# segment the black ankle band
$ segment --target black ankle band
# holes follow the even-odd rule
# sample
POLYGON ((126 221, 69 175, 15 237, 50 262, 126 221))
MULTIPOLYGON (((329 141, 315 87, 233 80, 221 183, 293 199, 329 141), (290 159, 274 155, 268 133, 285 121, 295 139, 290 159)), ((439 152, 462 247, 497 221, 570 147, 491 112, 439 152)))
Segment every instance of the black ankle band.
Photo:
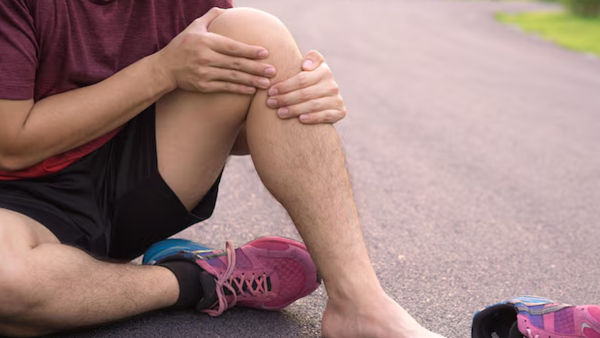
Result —
POLYGON ((201 277, 204 270, 194 263, 186 260, 175 260, 156 264, 170 270, 176 276, 179 286, 179 296, 177 302, 167 309, 176 310, 180 310, 192 308, 202 299, 203 293, 201 281, 201 277))

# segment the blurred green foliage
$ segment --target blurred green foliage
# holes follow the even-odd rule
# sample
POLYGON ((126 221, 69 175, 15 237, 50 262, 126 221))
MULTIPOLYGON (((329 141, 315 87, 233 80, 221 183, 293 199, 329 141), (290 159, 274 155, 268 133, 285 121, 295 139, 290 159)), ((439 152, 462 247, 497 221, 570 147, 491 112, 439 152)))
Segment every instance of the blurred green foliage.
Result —
POLYGON ((572 13, 579 16, 589 17, 593 17, 600 16, 600 0, 537 0, 544 2, 550 2, 561 3, 572 13))
POLYGON ((511 14, 498 13, 496 16, 498 20, 508 23, 517 25, 526 31, 537 33, 545 38, 565 47, 574 50, 593 53, 600 57, 600 18, 593 18, 581 17, 568 13, 546 12, 527 12, 529 13, 511 14))
POLYGON ((562 2, 573 14, 581 16, 590 17, 595 17, 600 15, 600 0, 562 0, 562 2))

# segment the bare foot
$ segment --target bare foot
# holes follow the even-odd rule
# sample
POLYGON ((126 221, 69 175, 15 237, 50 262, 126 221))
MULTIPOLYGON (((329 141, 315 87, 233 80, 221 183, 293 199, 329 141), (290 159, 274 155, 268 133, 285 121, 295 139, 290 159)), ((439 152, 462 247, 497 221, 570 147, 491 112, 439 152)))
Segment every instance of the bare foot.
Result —
POLYGON ((368 303, 361 304, 361 301, 339 301, 329 300, 325 311, 323 315, 322 326, 322 333, 324 337, 370 337, 419 338, 444 338, 440 335, 432 332, 423 327, 399 305, 383 292, 378 296, 369 295, 368 303))

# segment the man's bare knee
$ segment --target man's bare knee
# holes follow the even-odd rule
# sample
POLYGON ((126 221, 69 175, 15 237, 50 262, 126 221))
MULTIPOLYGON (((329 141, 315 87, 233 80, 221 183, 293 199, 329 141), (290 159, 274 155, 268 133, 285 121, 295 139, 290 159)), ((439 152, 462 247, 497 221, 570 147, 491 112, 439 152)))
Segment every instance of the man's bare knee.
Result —
POLYGON ((266 42, 270 39, 274 38, 278 39, 282 33, 289 33, 281 21, 276 17, 266 12, 252 8, 233 8, 227 10, 212 21, 208 28, 209 31, 234 38, 241 38, 238 40, 252 44, 252 41, 261 41, 266 42))
POLYGON ((39 224, 22 215, 2 209, 0 209, 0 261, 0 318, 12 317, 26 312, 33 304, 32 297, 35 291, 32 271, 29 271, 27 260, 28 256, 32 253, 33 248, 44 242, 54 242, 55 237, 48 239, 43 238, 46 234, 44 230, 48 230, 38 228, 39 224))
POLYGON ((34 305, 33 296, 35 292, 33 285, 32 275, 27 269, 26 258, 21 256, 28 253, 24 251, 18 253, 7 250, 0 250, 0 255, 3 259, 0 263, 0 323, 3 323, 6 319, 15 318, 27 313, 34 305))
POLYGON ((226 36, 245 43, 265 47, 269 52, 269 57, 264 61, 274 65, 277 69, 277 75, 272 79, 274 83, 287 78, 301 71, 301 62, 302 56, 291 34, 280 20, 271 14, 256 9, 246 8, 235 8, 227 10, 213 21, 209 27, 209 31, 226 36))
MULTIPOLYGON (((26 216, 10 210, 4 209, 0 209, 0 243, 6 241, 6 246, 22 248, 32 248, 42 243, 59 243, 59 241, 52 232, 39 223, 26 216)), ((6 247, 2 246, 0 250, 6 247)))
POLYGON ((23 320, 36 305, 36 283, 42 283, 45 281, 35 281, 35 275, 30 269, 27 257, 35 249, 29 248, 17 248, 7 245, 7 241, 11 240, 4 235, 0 240, 0 256, 2 259, 0 262, 0 336, 36 336, 47 332, 40 328, 36 328, 23 324, 23 320))

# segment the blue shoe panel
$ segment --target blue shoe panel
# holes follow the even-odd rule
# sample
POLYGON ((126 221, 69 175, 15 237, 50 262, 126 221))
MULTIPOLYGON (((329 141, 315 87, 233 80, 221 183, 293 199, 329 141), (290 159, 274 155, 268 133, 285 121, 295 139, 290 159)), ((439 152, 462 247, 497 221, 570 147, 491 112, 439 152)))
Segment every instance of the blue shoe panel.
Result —
POLYGON ((192 241, 184 239, 168 239, 156 243, 151 246, 144 254, 142 263, 145 265, 152 265, 161 260, 167 257, 182 251, 188 252, 200 250, 201 251, 210 250, 214 250, 205 246, 204 246, 192 241))

